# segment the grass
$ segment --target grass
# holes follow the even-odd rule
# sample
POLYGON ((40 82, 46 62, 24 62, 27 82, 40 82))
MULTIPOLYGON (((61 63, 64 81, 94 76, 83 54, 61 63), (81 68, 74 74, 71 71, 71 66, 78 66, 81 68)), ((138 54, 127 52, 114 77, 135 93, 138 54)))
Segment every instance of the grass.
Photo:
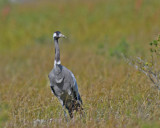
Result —
POLYGON ((47 122, 36 127, 114 127, 140 127, 144 128, 160 126, 159 120, 160 114, 159 110, 160 104, 160 100, 159 91, 151 86, 151 84, 147 78, 127 65, 118 55, 124 51, 127 55, 142 56, 148 57, 148 45, 159 33, 158 29, 160 25, 159 18, 159 8, 160 2, 156 0, 151 1, 147 0, 143 1, 142 5, 137 9, 134 1, 121 0, 117 1, 106 0, 82 1, 75 1, 71 0, 67 2, 63 1, 55 1, 39 2, 20 4, 1 4, 0 37, 0 123, 0 127, 34 127, 33 120, 40 119, 47 120, 53 118, 51 123, 47 122), (81 120, 78 114, 76 114, 74 120, 68 123, 63 120, 64 116, 61 106, 56 97, 52 95, 49 85, 48 74, 53 67, 54 57, 54 46, 52 38, 52 33, 59 29, 64 35, 68 36, 68 39, 60 39, 61 57, 62 64, 71 70, 75 75, 79 86, 79 90, 83 100, 86 114, 86 118, 81 120), (9 7, 9 11, 3 11, 9 7))

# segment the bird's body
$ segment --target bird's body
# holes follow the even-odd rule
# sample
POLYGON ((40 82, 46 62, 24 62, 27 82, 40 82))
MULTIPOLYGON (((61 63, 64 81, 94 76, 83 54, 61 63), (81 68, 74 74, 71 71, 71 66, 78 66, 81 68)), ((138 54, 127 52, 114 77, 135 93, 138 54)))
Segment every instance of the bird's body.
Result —
MULTIPOLYGON (((82 109, 82 101, 80 95, 78 91, 78 86, 75 78, 72 72, 65 67, 61 65, 60 58, 60 53, 58 41, 60 35, 60 33, 62 37, 63 35, 59 32, 58 31, 53 34, 55 45, 55 58, 54 67, 49 74, 50 86, 53 93, 59 100, 64 109, 66 108, 67 109, 69 113, 71 118, 74 116, 72 115, 74 110, 79 111, 77 110, 82 109)), ((66 117, 66 113, 65 111, 65 115, 66 117)))
POLYGON ((62 100, 62 101, 65 106, 65 107, 69 109, 70 108, 69 104, 75 100, 80 100, 78 101, 82 102, 78 91, 78 88, 76 80, 72 72, 65 67, 61 65, 57 65, 58 67, 52 69, 52 70, 49 75, 49 77, 51 85, 50 84, 52 91, 57 98, 58 96, 58 99, 62 100))

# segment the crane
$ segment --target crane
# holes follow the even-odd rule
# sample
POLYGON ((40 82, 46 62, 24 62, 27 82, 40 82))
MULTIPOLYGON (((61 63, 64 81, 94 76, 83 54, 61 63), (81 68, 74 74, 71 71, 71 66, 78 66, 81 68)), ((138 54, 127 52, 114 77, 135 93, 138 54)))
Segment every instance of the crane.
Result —
POLYGON ((58 42, 59 38, 67 38, 59 31, 57 31, 53 33, 53 37, 55 46, 55 55, 54 66, 50 73, 49 72, 48 78, 49 76, 50 86, 51 90, 53 94, 57 97, 61 104, 63 108, 64 114, 64 115, 67 119, 67 115, 66 110, 67 108, 70 118, 73 118, 73 110, 78 111, 82 114, 83 109, 82 106, 82 100, 78 90, 78 87, 75 76, 74 75, 70 70, 65 67, 61 65, 60 56, 60 51, 59 44, 58 42))

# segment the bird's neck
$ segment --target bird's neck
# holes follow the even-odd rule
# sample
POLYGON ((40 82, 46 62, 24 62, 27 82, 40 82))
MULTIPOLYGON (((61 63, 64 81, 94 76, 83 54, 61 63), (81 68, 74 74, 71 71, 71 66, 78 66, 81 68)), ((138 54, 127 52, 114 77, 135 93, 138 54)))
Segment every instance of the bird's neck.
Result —
POLYGON ((60 50, 58 42, 58 39, 56 38, 54 38, 55 48, 55 55, 54 66, 59 65, 61 64, 60 57, 60 50))

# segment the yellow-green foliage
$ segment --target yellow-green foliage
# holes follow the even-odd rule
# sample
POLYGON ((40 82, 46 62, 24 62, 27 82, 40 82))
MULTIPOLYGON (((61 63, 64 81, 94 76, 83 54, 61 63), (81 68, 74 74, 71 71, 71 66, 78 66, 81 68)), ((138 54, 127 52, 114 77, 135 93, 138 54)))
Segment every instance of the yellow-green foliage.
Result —
POLYGON ((45 1, 26 3, 11 4, 6 2, 1 5, 0 22, 0 127, 14 128, 23 127, 33 127, 33 122, 37 119, 42 119, 46 120, 53 119, 51 123, 46 122, 42 125, 36 127, 106 127, 110 128, 113 127, 134 127, 141 127, 145 128, 152 127, 160 127, 159 118, 160 120, 160 98, 158 90, 152 87, 149 80, 144 76, 133 69, 129 66, 120 58, 119 54, 123 52, 130 55, 143 55, 147 57, 149 42, 155 38, 159 32, 160 20, 159 16, 160 12, 160 0, 142 0, 142 3, 138 2, 139 0, 87 0, 55 0, 53 1, 45 1), (71 70, 75 74, 78 84, 80 93, 82 97, 86 114, 86 118, 80 118, 78 114, 75 114, 75 118, 69 122, 65 122, 62 108, 56 97, 52 95, 49 85, 48 74, 53 67, 54 57, 54 44, 52 38, 53 32, 58 30, 68 37, 67 39, 60 39, 61 57, 62 64, 71 70))

